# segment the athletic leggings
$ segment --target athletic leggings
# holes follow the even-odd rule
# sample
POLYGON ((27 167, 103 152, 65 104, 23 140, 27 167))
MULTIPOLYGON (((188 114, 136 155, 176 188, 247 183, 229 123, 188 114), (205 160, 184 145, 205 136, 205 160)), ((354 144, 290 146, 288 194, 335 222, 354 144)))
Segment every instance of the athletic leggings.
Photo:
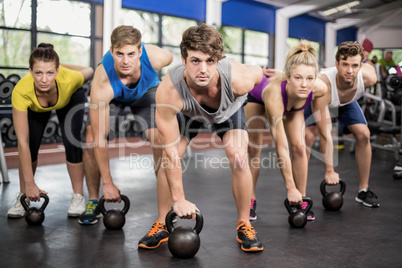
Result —
MULTIPOLYGON (((59 122, 59 126, 61 129, 62 138, 65 148, 66 158, 69 163, 81 163, 83 151, 81 145, 81 132, 83 125, 83 117, 84 115, 86 98, 84 89, 80 88, 72 95, 69 103, 63 108, 56 111, 59 122)), ((34 112, 28 108, 29 139, 29 143, 31 155, 31 161, 34 162, 37 160, 39 148, 40 147, 44 131, 51 114, 51 111, 47 112, 34 112)))

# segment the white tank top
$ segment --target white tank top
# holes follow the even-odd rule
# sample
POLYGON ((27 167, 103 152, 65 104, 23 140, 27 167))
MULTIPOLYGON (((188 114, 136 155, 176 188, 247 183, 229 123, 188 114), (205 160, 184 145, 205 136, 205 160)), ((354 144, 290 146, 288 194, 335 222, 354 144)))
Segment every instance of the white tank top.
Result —
POLYGON ((358 100, 365 92, 363 77, 361 70, 358 72, 357 79, 357 86, 356 93, 352 100, 346 103, 340 103, 338 92, 338 89, 336 81, 336 75, 338 71, 337 71, 336 67, 331 67, 319 72, 322 74, 326 75, 330 83, 331 87, 331 102, 329 106, 329 107, 334 108, 342 106, 344 106, 358 100))

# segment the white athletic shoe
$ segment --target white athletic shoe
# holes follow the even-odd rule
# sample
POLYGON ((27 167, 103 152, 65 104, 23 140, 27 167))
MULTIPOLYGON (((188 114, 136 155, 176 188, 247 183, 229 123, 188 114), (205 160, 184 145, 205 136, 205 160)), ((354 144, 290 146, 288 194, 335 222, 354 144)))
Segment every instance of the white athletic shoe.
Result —
POLYGON ((17 193, 16 201, 13 207, 11 207, 8 211, 7 216, 10 218, 20 218, 24 217, 25 213, 25 210, 20 201, 20 199, 23 194, 24 193, 18 192, 20 193, 17 193))
POLYGON ((78 193, 74 194, 73 193, 72 197, 68 211, 68 216, 71 217, 79 217, 84 211, 85 213, 85 200, 84 196, 78 193))

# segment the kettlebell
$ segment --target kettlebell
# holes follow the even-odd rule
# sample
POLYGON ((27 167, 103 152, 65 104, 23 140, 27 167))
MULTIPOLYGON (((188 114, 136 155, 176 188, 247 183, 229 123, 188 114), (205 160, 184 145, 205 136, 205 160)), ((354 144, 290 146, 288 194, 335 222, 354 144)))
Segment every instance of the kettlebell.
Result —
POLYGON ((312 199, 308 197, 304 197, 302 202, 308 202, 308 203, 307 207, 303 210, 300 205, 290 205, 290 204, 287 198, 285 199, 284 203, 287 210, 289 214, 288 221, 291 227, 298 228, 303 228, 307 223, 307 214, 310 210, 312 207, 313 203, 312 199))
POLYGON ((128 211, 130 207, 130 202, 127 196, 123 195, 120 195, 122 200, 124 201, 124 205, 123 210, 117 209, 116 208, 108 210, 105 209, 105 201, 104 196, 101 197, 99 201, 99 206, 100 210, 103 215, 103 222, 105 227, 110 230, 115 230, 122 229, 125 223, 125 215, 128 211))
POLYGON ((170 234, 168 241, 168 246, 169 250, 174 257, 182 259, 192 258, 198 251, 200 247, 200 241, 199 234, 203 227, 203 219, 202 215, 198 210, 196 213, 196 224, 194 228, 187 226, 180 226, 176 228, 173 227, 173 219, 178 215, 172 210, 167 213, 165 220, 166 226, 170 234))
POLYGON ((337 211, 342 207, 343 203, 343 193, 344 195, 346 189, 346 185, 344 181, 340 180, 339 181, 340 187, 340 191, 338 192, 332 192, 328 193, 326 190, 326 184, 325 180, 323 180, 320 186, 321 193, 323 197, 322 199, 322 203, 325 209, 331 211, 337 211))
POLYGON ((49 197, 45 194, 41 193, 39 197, 44 198, 44 202, 40 208, 33 207, 29 207, 28 203, 26 201, 26 194, 23 194, 20 199, 20 201, 26 212, 25 211, 25 216, 26 222, 30 225, 41 225, 45 219, 45 215, 44 211, 49 202, 49 197))

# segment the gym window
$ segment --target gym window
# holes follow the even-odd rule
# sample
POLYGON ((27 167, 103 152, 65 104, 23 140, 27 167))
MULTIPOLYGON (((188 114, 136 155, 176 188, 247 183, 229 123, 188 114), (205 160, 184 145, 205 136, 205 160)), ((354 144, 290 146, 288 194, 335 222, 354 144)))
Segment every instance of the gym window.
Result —
POLYGON ((22 78, 28 71, 29 66, 28 62, 29 56, 34 47, 41 42, 54 44, 55 51, 59 54, 60 62, 88 66, 91 64, 91 4, 85 2, 62 0, 57 1, 47 0, 4 0, 0 2, 0 73, 7 77, 10 74, 19 74, 22 78))
POLYGON ((226 26, 222 26, 220 30, 223 36, 225 49, 225 53, 228 57, 233 58, 237 60, 242 63, 249 64, 254 64, 262 66, 269 66, 269 35, 266 33, 234 27, 226 26))

